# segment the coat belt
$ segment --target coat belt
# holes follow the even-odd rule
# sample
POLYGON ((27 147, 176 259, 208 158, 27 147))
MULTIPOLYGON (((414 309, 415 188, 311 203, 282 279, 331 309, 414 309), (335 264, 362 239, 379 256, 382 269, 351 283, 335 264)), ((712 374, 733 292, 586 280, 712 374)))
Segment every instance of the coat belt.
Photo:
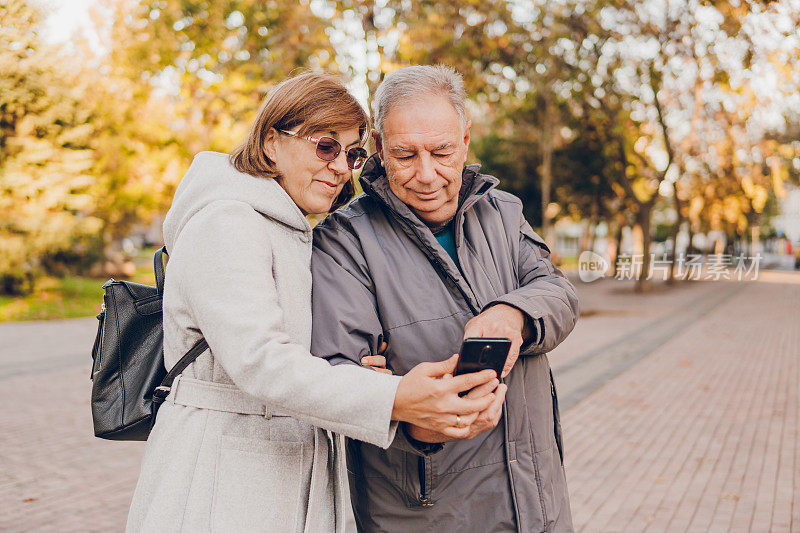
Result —
POLYGON ((232 413, 250 415, 258 415, 268 418, 275 416, 291 416, 267 406, 256 398, 245 393, 234 385, 213 382, 180 376, 178 376, 172 386, 171 391, 166 400, 174 404, 232 413))

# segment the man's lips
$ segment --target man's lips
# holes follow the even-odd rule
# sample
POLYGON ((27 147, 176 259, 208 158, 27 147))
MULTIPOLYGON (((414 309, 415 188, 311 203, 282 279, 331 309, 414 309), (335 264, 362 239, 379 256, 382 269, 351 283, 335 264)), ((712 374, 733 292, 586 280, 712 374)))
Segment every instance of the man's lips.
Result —
POLYGON ((437 191, 427 192, 423 192, 413 191, 416 196, 420 199, 425 200, 432 200, 436 198, 442 190, 435 190, 437 191))

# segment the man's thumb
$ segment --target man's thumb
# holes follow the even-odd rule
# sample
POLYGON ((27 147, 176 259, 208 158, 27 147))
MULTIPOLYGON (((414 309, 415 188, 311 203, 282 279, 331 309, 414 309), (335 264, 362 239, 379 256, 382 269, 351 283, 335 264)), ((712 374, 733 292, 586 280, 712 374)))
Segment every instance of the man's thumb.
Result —
POLYGON ((456 366, 458 358, 458 354, 454 354, 453 356, 443 361, 435 363, 431 363, 426 373, 429 377, 440 378, 447 374, 452 374, 456 366))

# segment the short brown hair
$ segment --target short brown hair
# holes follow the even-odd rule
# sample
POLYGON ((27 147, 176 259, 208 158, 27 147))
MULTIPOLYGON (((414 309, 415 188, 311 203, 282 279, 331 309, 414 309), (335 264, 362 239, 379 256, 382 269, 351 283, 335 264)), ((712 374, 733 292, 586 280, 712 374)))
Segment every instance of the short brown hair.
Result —
MULTIPOLYGON (((231 164, 241 172, 260 177, 274 178, 279 176, 274 163, 265 153, 264 144, 267 134, 272 127, 278 130, 297 130, 298 136, 306 136, 315 131, 326 130, 340 130, 357 127, 362 140, 369 126, 369 119, 363 108, 335 76, 320 72, 304 72, 281 82, 269 91, 247 136, 242 143, 230 153, 231 164)), ((334 201, 332 211, 348 202, 356 192, 352 177, 334 201)))

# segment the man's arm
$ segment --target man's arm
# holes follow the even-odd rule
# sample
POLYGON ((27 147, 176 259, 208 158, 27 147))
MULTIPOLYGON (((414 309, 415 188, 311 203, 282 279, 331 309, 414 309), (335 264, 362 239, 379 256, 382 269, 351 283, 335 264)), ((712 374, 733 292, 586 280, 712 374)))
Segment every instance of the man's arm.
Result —
MULTIPOLYGON (((383 343, 383 330, 379 317, 374 285, 360 245, 348 230, 329 220, 315 230, 311 264, 312 276, 312 315, 313 319, 311 353, 326 359, 333 364, 359 364, 363 357, 376 355, 383 352, 379 348, 383 343)), ((390 446, 422 456, 438 452, 442 448, 442 444, 413 441, 408 434, 406 424, 402 423, 390 446)))
POLYGON ((518 268, 519 288, 488 303, 480 314, 469 321, 465 327, 465 336, 504 336, 512 339, 512 347, 504 369, 504 375, 508 373, 519 355, 525 356, 546 353, 562 342, 573 329, 579 315, 578 299, 572 284, 550 261, 550 252, 542 239, 535 233, 522 215, 520 205, 519 220, 519 242, 517 262, 518 268))
POLYGON ((326 221, 325 227, 315 229, 311 262, 312 280, 312 317, 313 321, 311 345, 311 351, 314 355, 327 359, 333 364, 360 364, 362 357, 378 355, 383 341, 383 329, 378 316, 374 286, 360 247, 353 237, 347 234, 346 230, 326 221))

